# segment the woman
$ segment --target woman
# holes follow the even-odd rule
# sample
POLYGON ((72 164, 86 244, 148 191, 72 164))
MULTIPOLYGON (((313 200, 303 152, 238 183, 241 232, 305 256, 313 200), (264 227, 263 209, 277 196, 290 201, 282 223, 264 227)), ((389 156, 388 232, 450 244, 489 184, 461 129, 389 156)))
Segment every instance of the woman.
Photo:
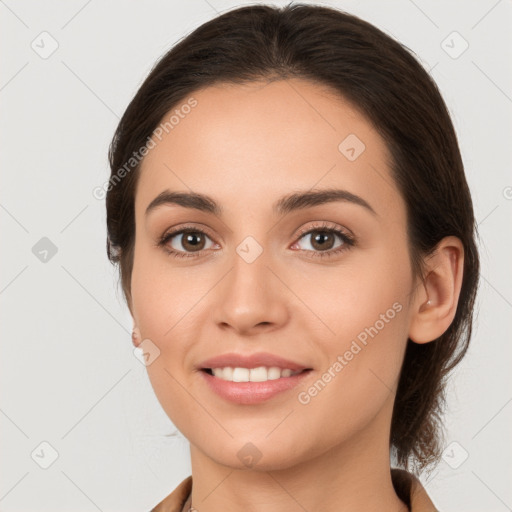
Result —
POLYGON ((108 257, 119 266, 125 296, 134 321, 133 344, 142 349, 152 386, 166 414, 190 442, 192 474, 152 510, 156 511, 315 510, 332 511, 428 511, 437 510, 418 479, 419 472, 435 465, 443 449, 441 416, 446 377, 463 356, 469 343, 479 268, 472 203, 455 134, 446 106, 433 80, 404 47, 367 22, 332 8, 295 4, 281 8, 259 5, 234 9, 206 23, 176 45, 155 66, 124 113, 110 149, 111 174, 107 198, 108 257))

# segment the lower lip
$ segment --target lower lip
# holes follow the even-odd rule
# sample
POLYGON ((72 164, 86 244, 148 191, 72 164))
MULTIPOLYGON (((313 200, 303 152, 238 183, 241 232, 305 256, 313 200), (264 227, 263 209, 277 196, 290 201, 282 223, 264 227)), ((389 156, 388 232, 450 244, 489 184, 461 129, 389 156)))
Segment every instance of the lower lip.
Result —
POLYGON ((209 374, 204 371, 200 371, 207 383, 213 391, 226 400, 239 404, 250 405, 262 403, 270 399, 278 394, 296 387, 301 381, 311 373, 311 370, 306 370, 297 375, 261 382, 235 382, 227 381, 209 374))

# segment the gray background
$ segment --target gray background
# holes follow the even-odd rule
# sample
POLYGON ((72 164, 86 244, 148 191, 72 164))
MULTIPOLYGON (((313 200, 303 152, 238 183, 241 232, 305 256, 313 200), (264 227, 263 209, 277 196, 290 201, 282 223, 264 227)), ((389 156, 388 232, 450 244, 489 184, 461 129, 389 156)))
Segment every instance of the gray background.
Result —
MULTIPOLYGON (((222 11, 252 2, 212 0, 127 2, 120 1, 0 1, 1 73, 0 77, 1 175, 0 202, 1 247, 0 294, 2 335, 0 420, 1 438, 0 511, 148 511, 190 473, 188 443, 182 436, 164 437, 173 427, 154 396, 144 366, 134 356, 130 336, 132 322, 117 284, 117 275, 105 256, 105 203, 93 197, 93 189, 108 180, 107 149, 120 115, 158 57, 193 29, 222 11)), ((433 474, 422 479, 436 505, 443 511, 487 512, 512 510, 510 427, 512 423, 512 390, 510 374, 512 298, 510 221, 512 217, 511 132, 512 102, 512 4, 511 0, 447 1, 402 0, 398 1, 324 1, 368 20, 412 49, 438 84, 449 107, 458 135, 481 234, 482 274, 474 339, 468 355, 450 380, 445 457, 433 474)))

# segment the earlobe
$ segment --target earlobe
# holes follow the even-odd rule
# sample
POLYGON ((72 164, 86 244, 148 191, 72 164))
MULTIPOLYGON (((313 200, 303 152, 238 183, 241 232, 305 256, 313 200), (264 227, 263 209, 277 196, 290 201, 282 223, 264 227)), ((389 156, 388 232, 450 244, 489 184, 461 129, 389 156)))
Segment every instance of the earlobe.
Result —
POLYGON ((141 334, 139 329, 137 328, 139 327, 134 326, 132 332, 132 342, 134 346, 134 347, 138 347, 141 342, 141 334))
POLYGON ((440 337, 448 328, 454 319, 462 284, 464 257, 464 248, 459 238, 450 235, 439 242, 433 254, 425 260, 425 276, 423 281, 424 293, 419 293, 414 301, 413 310, 409 332, 409 338, 416 343, 427 343, 440 337))

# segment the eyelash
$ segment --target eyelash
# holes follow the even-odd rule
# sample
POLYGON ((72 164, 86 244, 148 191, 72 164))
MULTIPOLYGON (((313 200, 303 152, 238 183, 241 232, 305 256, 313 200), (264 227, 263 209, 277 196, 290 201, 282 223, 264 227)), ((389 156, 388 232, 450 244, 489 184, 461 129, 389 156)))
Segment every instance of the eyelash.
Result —
MULTIPOLYGON (((316 232, 329 233, 335 234, 342 240, 343 244, 336 249, 332 249, 328 251, 314 251, 301 249, 301 251, 305 251, 309 253, 313 253, 311 257, 316 258, 328 258, 336 256, 356 245, 356 240, 354 236, 334 227, 327 222, 323 222, 320 224, 300 230, 296 237, 297 242, 306 235, 316 232)), ((192 226, 185 226, 166 233, 157 241, 157 246, 161 247, 171 256, 177 258, 193 258, 204 251, 199 251, 196 253, 190 253, 172 250, 166 247, 168 242, 177 235, 189 233, 200 233, 211 238, 207 232, 200 228, 192 226)))

